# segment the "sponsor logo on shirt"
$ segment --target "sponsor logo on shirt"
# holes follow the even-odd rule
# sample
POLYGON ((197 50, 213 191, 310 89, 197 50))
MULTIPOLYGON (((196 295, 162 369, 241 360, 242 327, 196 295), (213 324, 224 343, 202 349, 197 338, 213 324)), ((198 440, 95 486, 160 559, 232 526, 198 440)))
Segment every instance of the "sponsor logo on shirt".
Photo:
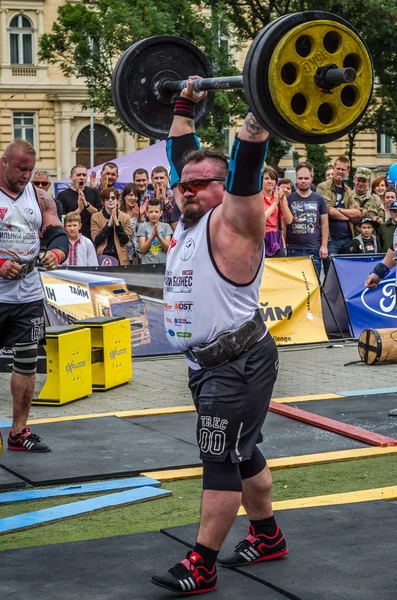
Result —
POLYGON ((175 335, 175 332, 173 330, 169 329, 168 332, 168 334, 172 337, 176 336, 175 335))
POLYGON ((195 244, 193 239, 192 238, 188 238, 181 248, 180 255, 181 260, 186 261, 190 259, 193 254, 195 250, 195 244))
POLYGON ((178 311, 190 311, 192 310, 193 302, 175 302, 174 308, 178 311))
POLYGON ((190 332, 177 332, 176 335, 179 338, 190 338, 192 337, 192 333, 190 332))
POLYGON ((179 275, 174 275, 172 271, 166 271, 164 281, 164 289, 166 292, 181 293, 191 293, 193 284, 193 270, 185 270, 179 275))
POLYGON ((168 252, 170 252, 177 244, 177 240, 174 239, 176 238, 172 238, 172 239, 169 246, 168 252))
POLYGON ((8 211, 8 208, 6 207, 0 207, 0 219, 3 220, 8 211))
POLYGON ((165 303, 164 304, 164 309, 167 310, 172 310, 172 305, 165 303))
POLYGON ((175 324, 178 325, 185 324, 189 324, 189 325, 193 322, 189 319, 185 318, 175 318, 174 321, 175 324))
POLYGON ((173 322, 171 318, 167 317, 166 318, 166 323, 168 323, 172 324, 173 322))

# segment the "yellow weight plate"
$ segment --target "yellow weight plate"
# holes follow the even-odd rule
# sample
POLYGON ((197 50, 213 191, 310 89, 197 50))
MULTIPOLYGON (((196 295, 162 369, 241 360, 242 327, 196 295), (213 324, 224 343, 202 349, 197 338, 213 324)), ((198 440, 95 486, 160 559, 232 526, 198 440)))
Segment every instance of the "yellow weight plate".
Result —
POLYGON ((300 131, 313 135, 331 134, 344 129, 354 122, 365 109, 372 92, 373 78, 372 61, 365 46, 357 34, 342 24, 328 19, 305 23, 295 27, 282 37, 275 49, 269 64, 268 77, 269 90, 276 109, 287 122, 300 131), (335 63, 339 68, 352 67, 357 71, 356 81, 352 84, 343 84, 333 89, 331 93, 322 92, 315 82, 314 76, 318 67, 335 63))

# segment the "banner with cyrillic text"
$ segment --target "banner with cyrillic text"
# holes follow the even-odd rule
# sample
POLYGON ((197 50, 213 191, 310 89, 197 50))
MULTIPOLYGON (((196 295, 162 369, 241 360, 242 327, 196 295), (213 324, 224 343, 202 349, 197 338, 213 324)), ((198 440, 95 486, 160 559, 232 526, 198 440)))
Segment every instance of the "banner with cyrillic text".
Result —
POLYGON ((259 306, 263 309, 265 321, 277 345, 286 345, 313 343, 329 341, 324 326, 321 302, 320 286, 312 260, 306 257, 298 258, 287 257, 266 259, 264 272, 260 289, 259 306))

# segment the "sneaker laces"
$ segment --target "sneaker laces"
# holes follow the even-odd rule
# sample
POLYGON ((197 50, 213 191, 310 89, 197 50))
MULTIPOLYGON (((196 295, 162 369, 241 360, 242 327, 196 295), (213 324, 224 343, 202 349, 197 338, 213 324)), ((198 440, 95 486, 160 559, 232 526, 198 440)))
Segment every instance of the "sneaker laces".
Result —
POLYGON ((245 539, 239 543, 235 548, 235 552, 245 551, 246 550, 253 546, 253 543, 247 539, 245 539))
POLYGON ((185 565, 180 562, 170 569, 169 568, 169 573, 173 576, 177 578, 178 580, 183 579, 185 579, 189 573, 194 571, 195 569, 195 565, 189 561, 190 568, 188 569, 185 565))

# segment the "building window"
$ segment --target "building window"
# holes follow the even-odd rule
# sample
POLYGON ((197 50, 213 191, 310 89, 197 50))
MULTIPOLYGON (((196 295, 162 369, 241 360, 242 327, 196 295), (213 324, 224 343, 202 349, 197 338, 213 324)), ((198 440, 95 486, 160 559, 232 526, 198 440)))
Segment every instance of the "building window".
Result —
POLYGON ((29 19, 22 15, 18 15, 11 20, 10 27, 10 47, 11 65, 20 65, 33 64, 33 30, 32 25, 29 19))
POLYGON ((380 154, 393 154, 394 152, 393 140, 391 136, 384 134, 377 133, 377 153, 380 154))
POLYGON ((28 142, 33 146, 35 146, 35 117, 34 113, 27 113, 15 112, 13 115, 14 139, 18 138, 22 138, 28 142))

